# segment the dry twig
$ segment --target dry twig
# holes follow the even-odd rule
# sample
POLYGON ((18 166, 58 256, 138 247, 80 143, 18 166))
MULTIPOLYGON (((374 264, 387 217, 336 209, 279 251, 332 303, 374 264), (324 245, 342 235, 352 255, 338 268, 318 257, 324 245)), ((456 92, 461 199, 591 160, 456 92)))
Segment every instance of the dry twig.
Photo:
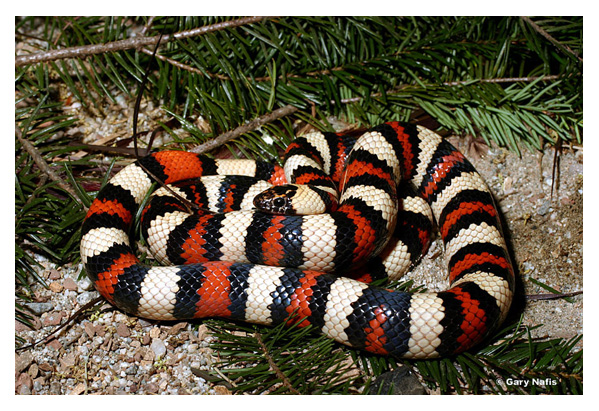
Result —
POLYGON ((71 186, 65 182, 63 180, 58 174, 54 172, 38 151, 33 144, 23 137, 21 131, 17 125, 15 127, 15 133, 19 141, 32 158, 40 170, 44 173, 51 179, 57 182, 58 186, 70 194, 72 198, 80 204, 87 210, 87 209, 71 186))
POLYGON ((230 131, 224 133, 213 139, 190 150, 189 151, 196 153, 204 153, 214 149, 239 136, 245 133, 256 129, 265 124, 294 113, 300 109, 291 105, 287 105, 269 113, 259 117, 249 122, 230 131))

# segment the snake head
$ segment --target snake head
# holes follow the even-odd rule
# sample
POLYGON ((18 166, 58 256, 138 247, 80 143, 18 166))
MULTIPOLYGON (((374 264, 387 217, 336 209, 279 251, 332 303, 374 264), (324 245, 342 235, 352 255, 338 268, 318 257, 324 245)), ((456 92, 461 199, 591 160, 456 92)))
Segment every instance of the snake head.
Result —
POLYGON ((337 210, 337 198, 335 194, 313 185, 286 184, 272 187, 258 194, 254 199, 254 206, 259 210, 270 214, 289 215, 308 215, 321 214, 337 210))
POLYGON ((259 210, 269 214, 286 215, 294 215, 298 214, 294 206, 294 199, 298 190, 298 186, 289 184, 287 185, 274 186, 257 195, 254 199, 254 206, 259 210))

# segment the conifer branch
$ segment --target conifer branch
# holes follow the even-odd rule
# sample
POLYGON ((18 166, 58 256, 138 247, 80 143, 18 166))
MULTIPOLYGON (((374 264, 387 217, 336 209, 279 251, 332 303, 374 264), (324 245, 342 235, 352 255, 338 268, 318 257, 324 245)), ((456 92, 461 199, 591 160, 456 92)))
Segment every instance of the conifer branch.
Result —
POLYGON ((292 393, 296 395, 302 394, 294 388, 289 380, 285 374, 281 370, 277 365, 264 342, 261 336, 257 331, 254 335, 264 355, 267 360, 271 370, 275 373, 285 387, 292 393))
POLYGON ((79 203, 87 210, 87 209, 73 188, 62 179, 48 164, 33 144, 23 137, 20 128, 15 124, 15 135, 23 147, 32 158, 40 170, 52 180, 56 182, 58 186, 71 195, 73 199, 79 203))
MULTIPOLYGON (((96 44, 72 47, 20 56, 16 56, 15 61, 16 67, 43 62, 72 58, 83 58, 92 55, 138 48, 157 44, 159 40, 160 36, 154 36, 150 37, 136 37, 118 41, 102 44, 96 44)), ((202 35, 208 33, 229 28, 237 27, 262 21, 268 17, 247 17, 236 20, 232 20, 184 31, 170 35, 165 35, 161 41, 167 43, 174 40, 178 40, 202 35)))
POLYGON ((554 38, 546 31, 534 22, 527 16, 521 16, 521 19, 527 23, 537 32, 548 40, 553 44, 559 49, 564 50, 568 53, 575 57, 582 64, 583 60, 579 55, 579 54, 566 45, 558 41, 554 38))

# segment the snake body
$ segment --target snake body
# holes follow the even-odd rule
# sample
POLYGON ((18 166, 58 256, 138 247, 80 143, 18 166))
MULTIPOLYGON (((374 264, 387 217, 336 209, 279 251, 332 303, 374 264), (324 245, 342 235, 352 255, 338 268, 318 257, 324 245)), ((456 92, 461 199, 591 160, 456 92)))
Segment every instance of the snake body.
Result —
MULTIPOLYGON (((156 152, 121 170, 101 189, 88 212, 82 228, 81 255, 87 272, 101 294, 120 309, 136 316, 164 320, 221 317, 269 325, 284 323, 314 327, 342 344, 380 354, 408 358, 430 358, 450 355, 469 349, 490 334, 506 318, 514 291, 514 275, 492 196, 479 174, 461 153, 435 133, 423 127, 391 121, 370 130, 358 138, 343 138, 333 133, 312 133, 298 138, 286 151, 284 170, 266 163, 243 160, 218 160, 182 151, 156 152), (222 213, 189 214, 176 199, 163 194, 143 213, 142 230, 161 261, 174 265, 151 267, 140 263, 128 238, 139 207, 156 178, 170 184, 209 175, 250 175, 277 185, 287 182, 313 185, 332 196, 339 185, 339 207, 323 215, 275 215, 249 209, 222 213), (394 278, 412 263, 427 244, 428 229, 419 227, 418 220, 428 221, 429 204, 445 245, 451 288, 444 292, 411 294, 371 286, 364 282, 383 276, 394 278), (396 189, 407 183, 417 195, 399 199, 396 189), (405 215, 414 215, 417 222, 406 220, 405 215)), ((244 201, 230 199, 227 193, 223 204, 244 201)), ((234 183, 231 192, 241 189, 234 183)))

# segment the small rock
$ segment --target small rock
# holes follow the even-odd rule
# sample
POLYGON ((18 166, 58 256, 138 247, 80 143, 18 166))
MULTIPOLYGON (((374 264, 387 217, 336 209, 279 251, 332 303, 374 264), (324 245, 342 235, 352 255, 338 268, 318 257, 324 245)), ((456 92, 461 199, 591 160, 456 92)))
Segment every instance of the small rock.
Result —
POLYGON ((49 271, 48 279, 53 280, 57 280, 63 277, 60 271, 53 269, 49 271))
POLYGON ((118 323, 116 327, 116 331, 119 336, 122 337, 129 337, 131 334, 129 329, 126 325, 122 323, 118 323))
POLYGON ((74 353, 71 353, 66 355, 59 359, 60 363, 60 370, 58 371, 64 372, 75 365, 77 361, 77 360, 74 353))
POLYGON ((52 381, 50 384, 50 390, 49 388, 50 393, 56 395, 60 395, 62 394, 61 389, 61 384, 57 381, 52 381))
POLYGON ((231 391, 225 387, 221 385, 218 385, 214 387, 214 392, 215 390, 216 395, 231 395, 231 391))
POLYGON ((140 351, 141 356, 142 360, 140 363, 143 367, 144 365, 145 364, 150 364, 154 361, 155 357, 155 355, 153 351, 148 347, 143 347, 140 351))
POLYGON ((33 379, 26 373, 21 373, 18 377, 16 381, 16 383, 17 387, 21 387, 26 386, 29 390, 29 394, 33 384, 33 379))
POLYGON ((78 295, 76 299, 78 304, 83 305, 87 304, 88 303, 92 300, 97 297, 98 293, 94 291, 92 292, 84 292, 78 295))
POLYGON ((142 318, 139 318, 138 320, 138 324, 143 328, 147 328, 152 326, 153 324, 150 322, 142 318))
POLYGON ((94 326, 95 333, 101 337, 104 337, 106 333, 106 331, 103 325, 99 324, 94 326))
POLYGON ((146 391, 149 393, 154 393, 158 392, 158 388, 159 388, 157 384, 153 382, 149 382, 145 387, 146 391))
POLYGON ((79 395, 85 391, 85 385, 82 383, 78 383, 69 394, 70 395, 79 395))
POLYGON ((166 346, 163 341, 157 338, 154 338, 150 346, 150 347, 156 356, 157 357, 162 357, 165 355, 166 351, 166 346))
POLYGON ((62 318, 66 316, 66 312, 60 311, 62 312, 54 312, 50 313, 42 319, 42 323, 44 327, 46 326, 50 326, 59 325, 61 322, 62 318))
POLYGON ((36 363, 32 363, 27 373, 31 378, 35 378, 37 377, 39 372, 39 368, 36 363))
POLYGON ((27 308, 37 315, 40 315, 46 312, 52 311, 54 307, 51 303, 46 303, 48 302, 40 303, 42 302, 38 303, 27 303, 25 304, 27 308))
POLYGON ((53 339, 47 343, 46 342, 46 346, 51 348, 57 351, 61 349, 63 347, 61 343, 56 339, 53 339))
POLYGON ((210 333, 208 328, 205 324, 201 324, 198 329, 198 332, 197 341, 204 341, 204 340, 209 333, 210 333))
POLYGON ((24 385, 21 385, 19 389, 19 395, 32 395, 31 390, 28 386, 24 385))
POLYGON ((15 371, 19 373, 23 372, 26 369, 32 364, 33 360, 33 355, 29 352, 24 352, 23 354, 19 355, 15 355, 15 371))
POLYGON ((47 363, 42 363, 40 364, 39 365, 39 369, 46 372, 50 372, 54 371, 54 370, 53 366, 47 363))
POLYGON ((400 366, 392 371, 384 373, 377 377, 373 382, 370 388, 369 394, 374 395, 423 395, 427 393, 424 388, 413 373, 405 366, 400 366))
POLYGON ((503 183, 503 189, 504 193, 510 193, 514 190, 512 189, 513 181, 512 177, 508 177, 510 176, 506 177, 503 183))
POLYGON ((45 381, 44 378, 38 378, 33 381, 33 390, 38 393, 39 393, 43 390, 45 385, 45 381))
POLYGON ((130 366, 125 370, 125 374, 128 375, 136 375, 139 369, 138 365, 134 364, 130 366))
POLYGON ((94 336, 95 332, 95 328, 93 324, 89 322, 86 322, 84 326, 85 331, 90 338, 94 336))
POLYGON ((175 324, 168 332, 169 335, 175 335, 177 334, 189 324, 186 322, 180 322, 182 323, 175 324))
POLYGON ((91 291, 95 289, 93 284, 91 280, 87 277, 83 278, 77 282, 78 291, 81 292, 87 291, 91 291))
POLYGON ((549 201, 545 201, 538 207, 537 212, 538 214, 542 216, 546 215, 547 213, 551 211, 551 204, 549 201))
POLYGON ((49 288, 52 292, 57 293, 58 293, 62 292, 63 288, 63 287, 60 283, 56 282, 53 282, 49 284, 49 288))
POLYGON ((77 284, 72 278, 68 277, 66 277, 63 282, 63 285, 65 289, 72 291, 76 291, 78 288, 77 284))

